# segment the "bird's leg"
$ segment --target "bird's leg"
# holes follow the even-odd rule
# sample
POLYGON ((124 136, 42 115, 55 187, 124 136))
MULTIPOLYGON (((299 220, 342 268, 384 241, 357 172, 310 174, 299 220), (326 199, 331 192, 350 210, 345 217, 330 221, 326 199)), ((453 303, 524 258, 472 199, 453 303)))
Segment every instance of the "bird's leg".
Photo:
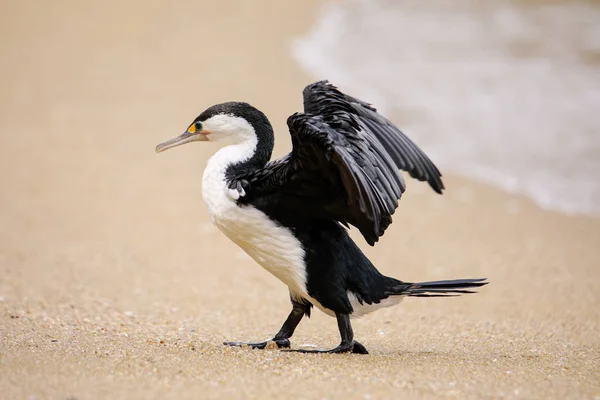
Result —
POLYGON ((360 354, 368 354, 368 352, 363 345, 353 339, 353 332, 350 321, 350 318, 348 314, 344 314, 336 313, 336 316, 341 338, 341 343, 336 348, 329 350, 310 350, 302 349, 286 350, 286 351, 306 353, 348 353, 348 352, 360 354))
POLYGON ((274 342, 279 348, 290 348, 290 343, 289 338, 292 336, 296 328, 304 316, 308 311, 307 309, 309 306, 291 299, 292 305, 292 310, 279 331, 273 338, 264 342, 251 343, 243 342, 224 342, 225 345, 234 346, 248 346, 257 349, 264 349, 270 342, 274 342))

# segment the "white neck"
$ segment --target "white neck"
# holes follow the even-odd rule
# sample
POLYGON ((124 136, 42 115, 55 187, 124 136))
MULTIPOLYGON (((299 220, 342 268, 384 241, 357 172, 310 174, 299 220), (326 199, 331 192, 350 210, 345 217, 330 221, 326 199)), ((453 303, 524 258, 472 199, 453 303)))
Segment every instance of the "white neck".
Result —
POLYGON ((205 176, 209 170, 214 171, 220 171, 224 173, 228 166, 247 161, 254 155, 258 141, 256 136, 254 136, 237 143, 228 145, 218 150, 207 162, 207 166, 204 173, 205 176))
POLYGON ((202 194, 211 215, 223 210, 226 202, 231 201, 227 197, 229 190, 225 175, 226 171, 229 166, 250 160, 256 151, 258 140, 255 130, 245 119, 230 115, 218 114, 203 122, 204 129, 211 132, 208 136, 210 141, 228 138, 236 143, 227 145, 218 150, 208 161, 203 176, 202 194))
POLYGON ((206 175, 209 170, 213 172, 220 171, 224 171, 228 166, 249 160, 253 155, 257 147, 258 139, 255 130, 246 120, 242 118, 224 114, 218 114, 203 122, 204 129, 210 132, 209 139, 211 141, 219 140, 228 138, 236 143, 222 147, 208 161, 207 168, 204 175, 206 175))
POLYGON ((218 209, 223 206, 222 202, 227 199, 223 198, 229 191, 228 185, 225 174, 228 167, 235 164, 249 160, 254 155, 258 141, 256 136, 251 136, 238 143, 225 146, 216 152, 208 161, 203 174, 203 179, 202 190, 203 198, 208 207, 209 213, 212 215, 218 212, 218 209))

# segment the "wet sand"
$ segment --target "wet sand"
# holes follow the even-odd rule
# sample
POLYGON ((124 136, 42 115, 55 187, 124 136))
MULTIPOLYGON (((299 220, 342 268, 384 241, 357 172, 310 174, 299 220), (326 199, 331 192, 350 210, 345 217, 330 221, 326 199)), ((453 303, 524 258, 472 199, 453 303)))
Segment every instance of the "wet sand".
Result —
MULTIPOLYGON (((448 192, 439 197, 422 184, 411 181, 392 225, 376 247, 362 246, 382 272, 407 281, 484 276, 492 282, 477 294, 453 299, 411 299, 353 322, 356 335, 372 354, 319 356, 228 348, 220 343, 225 340, 260 340, 276 332, 290 309, 286 289, 211 226, 201 199, 201 173, 213 145, 193 144, 156 156, 154 145, 180 132, 205 107, 224 100, 245 100, 266 111, 278 133, 276 156, 290 149, 284 119, 301 106, 301 90, 307 82, 327 77, 307 76, 289 57, 289 39, 309 29, 320 3, 312 0, 300 6, 254 2, 252 6, 232 3, 228 13, 225 5, 125 1, 113 6, 93 6, 67 0, 49 4, 13 3, 0 17, 1 93, 0 152, 0 397, 9 399, 256 398, 597 398, 600 394, 600 219, 545 212, 525 199, 453 176, 445 176, 448 192)), ((338 343, 337 327, 333 320, 317 311, 300 325, 291 343, 326 348, 338 343)))

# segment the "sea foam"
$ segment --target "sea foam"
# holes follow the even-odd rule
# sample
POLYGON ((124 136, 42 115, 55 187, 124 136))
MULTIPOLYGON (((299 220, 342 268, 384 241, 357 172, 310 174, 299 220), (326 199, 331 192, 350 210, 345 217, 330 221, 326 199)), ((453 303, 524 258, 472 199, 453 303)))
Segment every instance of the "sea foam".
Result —
POLYGON ((317 79, 328 79, 345 91, 372 103, 383 113, 396 123, 427 152, 443 171, 454 172, 499 186, 509 191, 526 194, 543 207, 568 213, 600 214, 600 42, 600 7, 589 2, 573 2, 517 4, 501 1, 481 3, 463 0, 444 2, 356 0, 325 4, 316 24, 307 34, 292 41, 292 52, 297 61, 317 79))

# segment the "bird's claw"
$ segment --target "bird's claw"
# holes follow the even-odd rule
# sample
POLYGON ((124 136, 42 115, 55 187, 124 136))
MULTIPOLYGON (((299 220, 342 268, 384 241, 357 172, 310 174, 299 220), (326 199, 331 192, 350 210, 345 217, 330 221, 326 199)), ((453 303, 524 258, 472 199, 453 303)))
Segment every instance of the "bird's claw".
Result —
POLYGON ((239 347, 249 347, 253 349, 264 349, 269 347, 269 344, 273 343, 277 348, 290 348, 290 343, 289 339, 271 339, 263 342, 252 343, 248 342, 224 342, 223 344, 228 346, 239 347))
POLYGON ((336 353, 347 353, 364 354, 368 354, 368 352, 364 345, 356 341, 349 343, 342 343, 334 349, 326 350, 321 350, 299 349, 287 349, 281 351, 292 352, 307 353, 311 354, 336 353))

